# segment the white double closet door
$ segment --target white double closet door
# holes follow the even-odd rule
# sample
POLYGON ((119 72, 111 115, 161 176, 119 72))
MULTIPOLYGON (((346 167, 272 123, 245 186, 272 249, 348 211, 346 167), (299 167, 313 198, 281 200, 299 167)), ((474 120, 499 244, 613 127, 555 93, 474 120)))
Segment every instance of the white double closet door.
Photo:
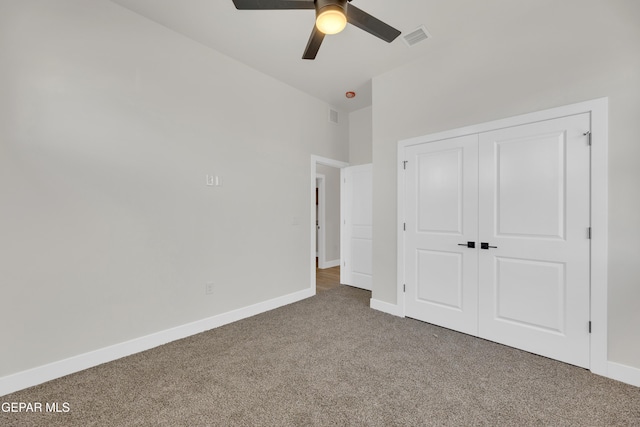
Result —
POLYGON ((586 133, 590 128, 590 114, 583 114, 406 147, 405 195, 405 278, 406 282, 405 315, 411 317, 583 367, 589 367, 590 239, 590 149, 586 133))

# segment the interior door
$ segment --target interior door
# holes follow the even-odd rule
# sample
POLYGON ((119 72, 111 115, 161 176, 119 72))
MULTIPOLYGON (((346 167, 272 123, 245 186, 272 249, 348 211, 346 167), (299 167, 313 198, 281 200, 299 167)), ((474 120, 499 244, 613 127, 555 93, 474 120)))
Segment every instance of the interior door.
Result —
POLYGON ((478 331, 477 318, 477 269, 478 255, 474 245, 477 241, 478 153, 478 135, 472 135, 409 147, 406 151, 406 190, 405 277, 406 283, 405 310, 407 316, 467 333, 476 335, 478 331))
POLYGON ((583 134, 591 128, 588 113, 479 134, 480 173, 479 242, 487 243, 488 249, 479 249, 479 333, 481 337, 583 367, 589 367, 589 300, 590 294, 589 271, 590 182, 588 138, 583 134))
POLYGON ((363 165, 341 168, 343 202, 342 203, 343 223, 341 240, 342 244, 341 253, 342 258, 341 275, 341 283, 368 290, 372 289, 372 251, 373 227, 372 214, 373 206, 372 199, 373 187, 372 164, 363 165))

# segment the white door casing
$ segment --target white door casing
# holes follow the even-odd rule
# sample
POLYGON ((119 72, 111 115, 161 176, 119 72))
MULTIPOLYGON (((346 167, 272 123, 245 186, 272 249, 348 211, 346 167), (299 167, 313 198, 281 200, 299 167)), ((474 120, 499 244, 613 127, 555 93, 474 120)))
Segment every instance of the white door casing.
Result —
POLYGON ((395 305, 372 297, 371 307, 395 315, 403 317, 406 312, 406 300, 404 290, 406 272, 404 267, 407 256, 405 252, 405 234, 402 225, 406 215, 405 208, 407 195, 405 189, 406 172, 403 168, 403 162, 406 149, 412 146, 467 135, 488 132, 511 127, 585 113, 589 114, 591 135, 586 136, 591 138, 590 172, 590 212, 591 218, 590 261, 590 324, 591 328, 589 369, 594 373, 633 384, 635 383, 628 372, 620 369, 620 365, 608 360, 608 175, 608 98, 602 98, 573 104, 449 130, 399 141, 398 146, 398 173, 397 192, 398 196, 397 257, 397 297, 395 305))
POLYGON ((341 181, 343 198, 341 203, 342 211, 341 245, 342 263, 340 272, 342 284, 348 285, 364 289, 371 290, 372 286, 372 241, 373 235, 372 206, 372 164, 348 167, 341 169, 341 181))
POLYGON ((326 204, 325 200, 326 186, 326 177, 322 174, 316 174, 316 181, 317 203, 315 208, 316 212, 316 256, 318 260, 318 266, 323 269, 326 259, 326 237, 325 233, 326 223, 326 210, 325 212, 326 204))
POLYGON ((406 222, 403 256, 406 291, 404 302, 406 315, 584 367, 590 366, 589 313, 589 249, 590 163, 589 136, 590 118, 589 113, 423 144, 407 145, 402 158, 410 164, 404 174, 404 206, 399 206, 406 222), (475 242, 475 249, 451 247, 467 240, 475 242), (466 295, 476 299, 475 303, 462 304, 466 295), (469 168, 469 163, 479 164, 479 169, 469 168), (475 201, 469 192, 481 195, 475 201))

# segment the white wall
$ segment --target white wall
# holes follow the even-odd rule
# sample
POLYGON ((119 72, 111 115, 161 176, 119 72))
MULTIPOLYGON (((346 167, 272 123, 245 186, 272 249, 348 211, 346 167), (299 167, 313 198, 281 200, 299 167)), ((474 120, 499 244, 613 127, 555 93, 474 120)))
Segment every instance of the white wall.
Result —
POLYGON ((326 104, 105 0, 23 0, 0 2, 0 284, 0 324, 4 325, 0 350, 0 377, 304 289, 309 285, 310 154, 347 161, 348 124, 328 124, 326 104), (222 187, 205 187, 205 174, 219 174, 225 179, 222 187), (215 283, 214 296, 204 296, 205 282, 215 283))
POLYGON ((325 175, 325 227, 324 231, 325 235, 325 261, 329 262, 334 261, 340 261, 340 169, 323 165, 317 165, 316 170, 317 173, 325 175))
POLYGON ((438 49, 432 48, 425 59, 375 78, 373 84, 374 235, 374 275, 373 298, 393 305, 396 301, 396 220, 397 144, 399 140, 597 98, 610 97, 609 170, 609 360, 640 369, 640 262, 640 190, 639 145, 640 125, 640 2, 629 0, 565 0, 551 2, 527 3, 532 12, 519 22, 498 22, 472 39, 458 40, 438 49))
POLYGON ((373 146, 372 145, 372 107, 370 106, 365 108, 351 112, 349 115, 349 162, 352 166, 372 163, 373 146))

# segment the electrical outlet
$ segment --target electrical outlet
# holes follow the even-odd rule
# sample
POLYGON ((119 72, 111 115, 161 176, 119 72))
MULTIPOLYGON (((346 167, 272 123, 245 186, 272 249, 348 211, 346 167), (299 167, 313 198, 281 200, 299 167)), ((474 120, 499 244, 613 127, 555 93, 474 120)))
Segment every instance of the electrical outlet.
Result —
POLYGON ((214 284, 212 283, 206 283, 205 288, 205 295, 212 295, 214 292, 214 284))

